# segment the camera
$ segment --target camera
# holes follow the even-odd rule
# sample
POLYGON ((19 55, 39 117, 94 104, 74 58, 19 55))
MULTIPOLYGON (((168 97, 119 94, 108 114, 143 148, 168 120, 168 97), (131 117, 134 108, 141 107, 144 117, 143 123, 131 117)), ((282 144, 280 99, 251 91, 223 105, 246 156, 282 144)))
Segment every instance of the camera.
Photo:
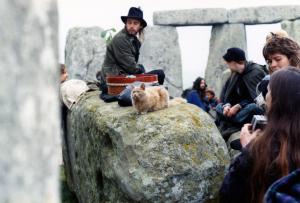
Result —
POLYGON ((252 123, 251 121, 252 127, 252 131, 256 131, 254 130, 259 129, 263 130, 264 129, 266 124, 267 124, 267 118, 265 116, 261 115, 254 115, 252 119, 252 123))

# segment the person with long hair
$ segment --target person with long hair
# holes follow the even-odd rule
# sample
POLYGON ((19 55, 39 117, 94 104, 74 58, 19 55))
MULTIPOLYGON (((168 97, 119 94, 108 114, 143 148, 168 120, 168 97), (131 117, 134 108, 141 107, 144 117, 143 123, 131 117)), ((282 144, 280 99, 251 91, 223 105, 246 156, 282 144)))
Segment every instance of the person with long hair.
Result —
POLYGON ((300 69, 293 67, 289 67, 277 71, 271 75, 266 98, 267 108, 267 124, 263 130, 255 130, 253 133, 250 129, 252 124, 245 124, 241 132, 241 143, 244 148, 242 152, 234 161, 231 165, 229 171, 224 180, 220 192, 220 202, 249 202, 258 203, 263 202, 263 197, 268 188, 272 183, 300 167, 300 114, 300 69))
POLYGON ((187 102, 195 105, 201 108, 205 111, 207 112, 210 110, 208 101, 205 93, 207 85, 204 78, 200 77, 199 77, 193 82, 193 86, 192 89, 188 92, 186 96, 187 102))
MULTIPOLYGON (((144 28, 147 27, 147 23, 143 17, 143 11, 138 7, 131 7, 128 12, 128 16, 121 16, 121 19, 124 24, 124 28, 115 35, 112 39, 107 46, 105 58, 100 71, 97 72, 97 78, 101 84, 100 88, 103 94, 107 94, 106 77, 114 75, 125 75, 144 74, 146 71, 143 65, 138 63, 140 53, 141 43, 144 33, 144 28)), ((163 86, 165 78, 165 72, 161 69, 155 69, 146 73, 157 75, 158 84, 163 86)))

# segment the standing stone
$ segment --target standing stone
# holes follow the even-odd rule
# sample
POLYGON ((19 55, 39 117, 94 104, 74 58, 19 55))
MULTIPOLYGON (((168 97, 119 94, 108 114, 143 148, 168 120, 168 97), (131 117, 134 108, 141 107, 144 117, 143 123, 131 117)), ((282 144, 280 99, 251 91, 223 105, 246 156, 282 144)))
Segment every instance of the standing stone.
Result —
POLYGON ((69 79, 96 80, 96 72, 100 70, 105 56, 106 48, 106 44, 105 40, 101 37, 101 33, 103 29, 99 27, 91 27, 89 28, 74 28, 70 29, 67 38, 65 50, 65 63, 67 67, 69 74, 69 79))
POLYGON ((58 44, 58 17, 56 1, 52 0, 35 1, 29 0, 18 1, 2 0, 0 8, 0 39, 1 43, 0 50, 0 137, 0 202, 11 203, 59 203, 59 193, 58 170, 60 129, 59 120, 59 99, 58 95, 59 89, 58 44))
POLYGON ((153 21, 154 25, 181 25, 185 26, 194 25, 210 25, 215 24, 226 23, 228 22, 227 11, 226 9, 222 8, 206 8, 204 9, 187 9, 183 10, 165 11, 160 11, 154 12, 153 17, 153 21))
POLYGON ((300 43, 300 20, 296 20, 294 21, 283 21, 281 24, 282 29, 283 29, 288 32, 289 36, 293 38, 299 45, 300 43))
POLYGON ((181 56, 179 44, 178 39, 178 34, 176 28, 172 27, 164 26, 155 26, 149 27, 145 30, 145 39, 140 50, 141 54, 139 58, 139 63, 143 64, 147 71, 155 69, 164 69, 166 77, 165 80, 165 84, 168 88, 170 95, 175 96, 181 95, 182 91, 182 71, 181 56))
POLYGON ((208 86, 214 90, 217 96, 220 94, 222 88, 226 78, 223 78, 223 71, 228 68, 224 61, 223 56, 226 52, 228 48, 233 47, 238 47, 242 49, 246 52, 246 36, 245 25, 241 24, 224 24, 222 25, 216 25, 212 27, 210 42, 209 56, 206 69, 205 76, 208 86))

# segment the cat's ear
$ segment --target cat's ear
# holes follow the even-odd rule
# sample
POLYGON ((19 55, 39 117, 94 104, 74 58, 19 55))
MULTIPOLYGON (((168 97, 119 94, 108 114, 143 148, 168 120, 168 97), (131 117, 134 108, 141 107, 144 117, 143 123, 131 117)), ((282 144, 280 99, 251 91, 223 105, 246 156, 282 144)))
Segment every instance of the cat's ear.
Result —
POLYGON ((145 84, 143 82, 140 87, 142 90, 145 90, 145 84))

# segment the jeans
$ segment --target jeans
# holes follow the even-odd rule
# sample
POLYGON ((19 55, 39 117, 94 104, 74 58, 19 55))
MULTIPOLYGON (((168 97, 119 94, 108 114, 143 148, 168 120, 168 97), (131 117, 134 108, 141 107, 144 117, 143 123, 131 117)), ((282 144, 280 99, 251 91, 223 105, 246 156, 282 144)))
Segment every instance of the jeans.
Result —
POLYGON ((249 119, 252 119, 253 115, 261 115, 264 113, 263 109, 258 106, 254 103, 251 103, 242 108, 237 114, 231 117, 224 116, 223 113, 223 104, 221 103, 216 106, 216 111, 217 113, 221 118, 222 119, 232 122, 240 124, 242 124, 252 121, 249 119))

